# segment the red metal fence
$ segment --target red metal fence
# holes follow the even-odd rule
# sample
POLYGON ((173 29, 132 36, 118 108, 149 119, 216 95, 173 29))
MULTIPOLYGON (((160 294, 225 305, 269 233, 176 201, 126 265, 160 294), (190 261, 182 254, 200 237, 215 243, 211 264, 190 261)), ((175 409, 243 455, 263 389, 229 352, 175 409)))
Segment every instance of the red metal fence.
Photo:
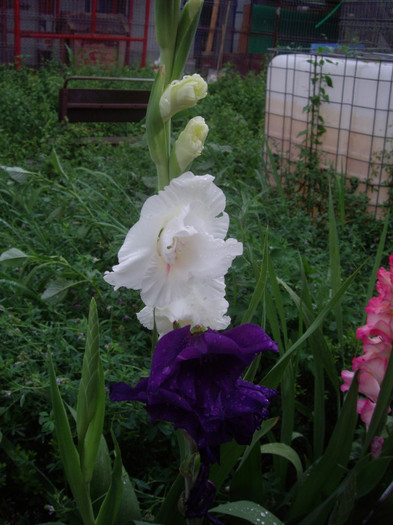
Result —
POLYGON ((0 21, 1 51, 0 62, 11 62, 10 50, 19 65, 22 55, 30 65, 39 65, 42 61, 53 58, 63 61, 71 53, 78 62, 84 61, 92 63, 99 62, 105 64, 119 63, 121 65, 128 64, 137 55, 141 66, 145 66, 148 41, 149 23, 151 8, 151 0, 140 2, 132 0, 86 0, 82 1, 68 0, 14 0, 13 7, 8 0, 0 0, 0 21), (133 47, 138 51, 132 54, 133 47))

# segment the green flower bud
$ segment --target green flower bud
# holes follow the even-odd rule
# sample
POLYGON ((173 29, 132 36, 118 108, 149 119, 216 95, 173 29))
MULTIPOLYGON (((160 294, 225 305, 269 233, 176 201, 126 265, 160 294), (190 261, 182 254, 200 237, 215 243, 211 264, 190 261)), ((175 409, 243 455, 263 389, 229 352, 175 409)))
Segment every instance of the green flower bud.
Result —
POLYGON ((197 29, 200 16, 203 5, 203 0, 189 0, 185 5, 181 13, 177 31, 175 51, 172 74, 172 80, 179 78, 182 74, 190 49, 192 43, 197 29))
POLYGON ((175 80, 170 83, 162 94, 159 104, 161 117, 164 122, 168 121, 171 117, 180 111, 194 106, 201 99, 207 95, 207 84, 203 78, 198 74, 194 74, 191 76, 184 76, 182 80, 175 80))
POLYGON ((203 118, 198 116, 191 119, 184 130, 180 134, 173 148, 170 159, 170 177, 173 178, 185 172, 192 161, 202 153, 205 141, 209 130, 203 118))
POLYGON ((157 42, 161 49, 173 49, 177 32, 177 28, 179 19, 180 4, 180 0, 155 0, 155 16, 156 36, 157 42))
POLYGON ((198 14, 202 6, 203 6, 204 0, 188 0, 184 8, 185 9, 186 9, 188 5, 189 12, 189 16, 191 20, 198 14))

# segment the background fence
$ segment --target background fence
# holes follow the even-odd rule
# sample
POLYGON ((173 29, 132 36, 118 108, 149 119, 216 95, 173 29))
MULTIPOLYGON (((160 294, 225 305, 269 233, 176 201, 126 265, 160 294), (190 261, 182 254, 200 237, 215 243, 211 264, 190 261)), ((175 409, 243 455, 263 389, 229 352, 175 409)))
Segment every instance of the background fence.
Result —
POLYGON ((27 65, 36 66, 45 61, 52 59, 64 62, 70 59, 70 55, 78 62, 100 63, 104 65, 122 65, 138 61, 142 66, 146 64, 149 34, 149 29, 153 22, 151 1, 117 0, 106 1, 100 0, 16 0, 12 2, 0 0, 0 60, 4 63, 11 63, 19 60, 19 56, 27 65))
MULTIPOLYGON (((309 47, 316 43, 360 43, 367 47, 390 49, 393 41, 393 0, 375 0, 371 2, 364 0, 308 0, 205 0, 200 23, 193 48, 190 67, 205 69, 218 69, 227 61, 234 63, 242 72, 263 67, 269 49, 275 47, 309 47)), ((138 64, 143 65, 157 60, 159 52, 155 41, 153 0, 0 0, 0 63, 13 63, 21 54, 24 62, 34 67, 49 59, 64 61, 68 59, 67 46, 79 60, 108 65, 138 64)))
POLYGON ((311 53, 287 53, 275 55, 268 65, 265 123, 265 133, 268 146, 276 159, 280 175, 285 177, 301 156, 302 148, 313 148, 319 159, 319 166, 326 168, 332 167, 337 173, 342 173, 347 179, 353 177, 357 180, 358 191, 367 195, 370 203, 369 209, 376 217, 383 217, 392 183, 393 165, 393 56, 367 52, 351 56, 328 53, 318 56, 311 53), (324 131, 318 138, 315 129, 317 122, 323 125, 324 131), (322 88, 330 100, 325 101, 321 98, 322 88), (312 111, 304 110, 317 100, 312 111), (310 136, 314 126, 314 136, 310 136))

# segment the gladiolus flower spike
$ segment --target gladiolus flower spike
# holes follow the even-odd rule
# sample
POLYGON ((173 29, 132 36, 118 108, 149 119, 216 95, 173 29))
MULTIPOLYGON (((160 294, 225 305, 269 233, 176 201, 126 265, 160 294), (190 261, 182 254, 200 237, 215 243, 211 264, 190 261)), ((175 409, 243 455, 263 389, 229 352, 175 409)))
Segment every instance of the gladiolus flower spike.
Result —
MULTIPOLYGON (((380 267, 377 275, 378 279, 376 286, 379 295, 371 299, 366 307, 367 317, 367 324, 357 329, 356 337, 361 340, 363 345, 363 354, 352 361, 352 371, 358 371, 357 379, 359 384, 359 393, 365 396, 358 399, 357 411, 368 430, 377 402, 381 385, 385 375, 392 349, 393 337, 393 253, 389 259, 390 272, 380 267)), ((354 376, 354 372, 344 370, 341 375, 344 383, 340 388, 344 392, 348 390, 354 376)), ((378 438, 378 445, 381 446, 381 438, 378 438)))

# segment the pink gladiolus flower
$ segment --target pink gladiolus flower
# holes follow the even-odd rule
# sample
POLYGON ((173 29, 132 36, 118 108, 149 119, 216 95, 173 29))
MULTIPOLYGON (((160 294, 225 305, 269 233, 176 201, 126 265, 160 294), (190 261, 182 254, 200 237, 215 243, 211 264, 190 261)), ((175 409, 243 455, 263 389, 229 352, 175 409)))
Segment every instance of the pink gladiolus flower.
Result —
POLYGON ((368 430, 372 417, 376 404, 368 399, 363 398, 359 398, 358 402, 357 403, 357 411, 360 416, 361 419, 366 426, 367 431, 368 430))
POLYGON ((343 370, 341 374, 342 380, 343 378, 344 383, 345 384, 341 385, 341 391, 344 392, 348 391, 352 382, 353 378, 355 374, 354 372, 351 372, 347 370, 343 370))
MULTIPOLYGON (((360 397, 357 404, 357 411, 368 429, 372 418, 380 390, 381 384, 384 378, 392 349, 393 335, 393 253, 389 259, 390 271, 380 268, 377 274, 378 278, 376 286, 379 295, 371 299, 366 307, 367 317, 367 324, 357 329, 356 336, 363 344, 363 354, 352 361, 352 371, 343 370, 341 375, 344 382, 340 389, 344 392, 348 391, 356 371, 358 371, 357 378, 359 386, 359 393, 366 397, 360 397)), ((372 446, 372 457, 378 457, 383 443, 383 438, 375 437, 372 446)))

